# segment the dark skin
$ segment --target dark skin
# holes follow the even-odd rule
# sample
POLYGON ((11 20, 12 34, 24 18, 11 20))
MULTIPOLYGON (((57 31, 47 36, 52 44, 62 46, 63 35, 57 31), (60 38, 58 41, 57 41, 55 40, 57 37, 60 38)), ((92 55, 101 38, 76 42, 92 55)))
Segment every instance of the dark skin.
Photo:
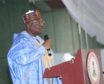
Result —
MULTIPOLYGON (((27 24, 26 25, 27 29, 26 27, 26 31, 31 35, 34 36, 42 34, 44 31, 44 23, 41 17, 36 20, 34 20, 30 22, 27 24)), ((51 48, 51 43, 50 39, 48 40, 46 40, 43 45, 45 45, 43 46, 47 49, 51 48)))

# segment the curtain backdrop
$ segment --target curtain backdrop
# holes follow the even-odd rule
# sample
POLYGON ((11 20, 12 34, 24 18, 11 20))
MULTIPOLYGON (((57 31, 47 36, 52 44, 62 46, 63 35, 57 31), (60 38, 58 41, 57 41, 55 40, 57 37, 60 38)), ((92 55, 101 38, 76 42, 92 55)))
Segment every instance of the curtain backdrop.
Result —
POLYGON ((96 39, 99 43, 104 44, 104 27, 103 29, 104 25, 104 0, 62 0, 62 1, 65 5, 67 9, 70 14, 81 26, 88 34, 92 37, 96 36, 96 39))

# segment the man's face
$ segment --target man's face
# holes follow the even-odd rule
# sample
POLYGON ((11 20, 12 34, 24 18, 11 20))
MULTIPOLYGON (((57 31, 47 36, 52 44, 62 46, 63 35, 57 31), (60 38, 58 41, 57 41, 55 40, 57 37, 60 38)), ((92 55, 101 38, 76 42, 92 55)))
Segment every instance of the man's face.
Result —
POLYGON ((32 35, 37 35, 43 33, 44 29, 44 21, 40 18, 38 19, 33 21, 29 23, 29 30, 32 35))

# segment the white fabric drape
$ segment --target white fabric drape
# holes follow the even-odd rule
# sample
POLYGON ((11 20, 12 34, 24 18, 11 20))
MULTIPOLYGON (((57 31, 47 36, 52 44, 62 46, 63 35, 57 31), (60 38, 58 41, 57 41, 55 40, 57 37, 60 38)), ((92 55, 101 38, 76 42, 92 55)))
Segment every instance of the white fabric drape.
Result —
POLYGON ((104 0, 62 0, 62 1, 65 5, 68 10, 68 11, 72 16, 82 27, 91 37, 96 36, 96 39, 99 43, 104 44, 104 27, 103 29, 104 25, 104 0))

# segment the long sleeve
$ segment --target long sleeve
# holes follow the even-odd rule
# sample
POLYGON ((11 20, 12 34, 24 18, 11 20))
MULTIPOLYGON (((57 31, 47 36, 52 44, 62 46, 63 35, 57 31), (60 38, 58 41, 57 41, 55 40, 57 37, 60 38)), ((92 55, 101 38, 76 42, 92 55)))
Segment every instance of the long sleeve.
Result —
POLYGON ((42 55, 43 57, 46 53, 46 50, 44 46, 42 45, 38 46, 40 45, 37 46, 35 42, 36 40, 36 38, 32 36, 31 36, 26 32, 24 32, 19 34, 15 37, 14 37, 12 46, 9 51, 8 54, 8 56, 7 56, 10 72, 12 79, 13 84, 47 84, 45 83, 44 82, 43 77, 44 67, 42 59, 42 55))
POLYGON ((17 62, 18 64, 25 65, 32 62, 37 59, 39 59, 39 57, 44 56, 46 52, 46 51, 45 47, 41 46, 40 47, 36 47, 36 46, 31 44, 30 42, 26 42, 23 40, 17 44, 11 49, 9 54, 10 56, 9 57, 13 60, 17 62))

